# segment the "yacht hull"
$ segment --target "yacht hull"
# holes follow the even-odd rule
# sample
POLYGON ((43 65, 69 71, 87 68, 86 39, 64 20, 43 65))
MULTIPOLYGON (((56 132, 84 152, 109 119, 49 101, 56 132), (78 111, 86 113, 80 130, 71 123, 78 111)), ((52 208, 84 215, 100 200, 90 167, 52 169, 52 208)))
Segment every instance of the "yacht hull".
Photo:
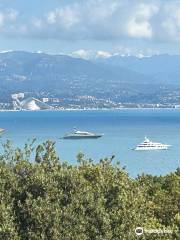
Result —
POLYGON ((102 135, 87 136, 75 136, 72 135, 68 136, 64 136, 63 139, 96 139, 102 137, 102 135))
POLYGON ((163 147, 159 148, 151 147, 141 148, 143 147, 139 148, 138 147, 132 150, 139 151, 150 151, 154 150, 152 151, 159 150, 167 150, 170 148, 168 147, 163 147))

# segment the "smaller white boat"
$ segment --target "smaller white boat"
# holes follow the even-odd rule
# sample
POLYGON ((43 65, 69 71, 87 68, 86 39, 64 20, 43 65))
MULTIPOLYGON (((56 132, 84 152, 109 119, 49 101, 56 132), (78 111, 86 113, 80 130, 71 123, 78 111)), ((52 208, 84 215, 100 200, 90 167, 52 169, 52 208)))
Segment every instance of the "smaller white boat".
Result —
POLYGON ((150 141, 147 137, 144 138, 146 139, 135 148, 133 150, 139 151, 152 150, 166 150, 172 145, 163 144, 158 142, 154 142, 150 141))
POLYGON ((0 127, 0 134, 2 134, 5 130, 6 129, 1 129, 0 127))

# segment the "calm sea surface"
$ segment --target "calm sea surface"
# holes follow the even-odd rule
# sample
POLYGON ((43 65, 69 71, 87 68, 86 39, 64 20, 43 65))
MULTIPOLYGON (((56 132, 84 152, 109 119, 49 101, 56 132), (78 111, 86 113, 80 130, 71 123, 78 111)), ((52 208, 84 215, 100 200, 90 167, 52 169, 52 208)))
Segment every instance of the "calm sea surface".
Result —
POLYGON ((96 162, 101 158, 109 156, 113 154, 116 156, 116 160, 121 162, 121 166, 125 166, 130 175, 134 177, 143 172, 155 175, 165 174, 175 170, 180 164, 180 110, 176 109, 166 109, 162 110, 156 109, 125 109, 121 110, 99 111, 70 111, 52 112, 54 111, 32 112, 25 111, 19 112, 0 112, 0 128, 7 129, 0 141, 4 142, 8 139, 12 140, 16 146, 22 146, 29 139, 36 138, 38 143, 48 139, 56 141, 56 147, 61 159, 76 164, 76 156, 79 152, 83 152, 89 158, 93 158, 96 162), (148 151, 144 152, 132 151, 131 149, 144 140, 145 135, 153 140, 172 145, 170 149, 166 151, 148 151), (86 130, 99 133, 104 133, 103 137, 99 139, 79 140, 67 140, 59 139, 65 134, 72 131, 73 127, 76 127, 80 130, 86 130))

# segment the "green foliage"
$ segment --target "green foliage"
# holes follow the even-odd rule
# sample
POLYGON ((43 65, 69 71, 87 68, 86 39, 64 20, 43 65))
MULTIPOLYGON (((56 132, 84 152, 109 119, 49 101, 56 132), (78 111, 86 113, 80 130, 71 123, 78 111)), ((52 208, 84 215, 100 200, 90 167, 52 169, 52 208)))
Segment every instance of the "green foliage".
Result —
POLYGON ((121 239, 133 240, 138 238, 135 233, 135 228, 140 226, 146 229, 168 229, 173 231, 173 233, 159 236, 156 234, 144 234, 139 239, 179 239, 178 230, 180 223, 180 215, 179 211, 180 207, 180 185, 179 187, 180 179, 179 169, 175 172, 163 177, 155 177, 148 175, 144 175, 140 176, 136 179, 131 179, 125 171, 118 164, 114 165, 111 163, 114 157, 102 159, 98 163, 94 163, 91 159, 85 159, 85 156, 81 153, 77 155, 78 162, 76 166, 61 162, 55 150, 55 142, 48 141, 34 148, 34 142, 25 145, 24 149, 13 149, 12 144, 8 141, 4 146, 4 151, 0 156, 0 239, 15 240, 50 240, 117 240, 121 239))

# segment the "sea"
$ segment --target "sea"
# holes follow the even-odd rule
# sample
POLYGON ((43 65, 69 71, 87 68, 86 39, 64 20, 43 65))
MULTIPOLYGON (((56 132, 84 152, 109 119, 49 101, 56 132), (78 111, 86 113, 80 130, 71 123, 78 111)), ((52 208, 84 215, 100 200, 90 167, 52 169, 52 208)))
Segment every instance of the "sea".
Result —
MULTIPOLYGON (((52 111, 8 111, 0 112, 0 128, 6 129, 0 140, 1 145, 8 140, 12 141, 15 147, 23 147, 25 143, 36 137, 35 145, 42 143, 47 140, 51 140, 56 142, 56 150, 60 157, 60 161, 66 161, 73 165, 78 163, 76 157, 79 152, 84 153, 86 158, 90 158, 97 162, 101 159, 115 155, 113 163, 120 162, 120 166, 124 168, 128 172, 131 177, 136 177, 142 173, 156 175, 165 175, 176 170, 180 165, 180 109, 122 109, 118 110, 92 110, 52 111), (172 145, 169 150, 145 151, 133 151, 132 149, 143 141, 145 136, 154 141, 172 145), (70 133, 75 126, 78 129, 98 133, 102 133, 105 135, 98 139, 66 140, 61 138, 67 133, 70 133)), ((0 150, 3 151, 1 146, 0 150)))

